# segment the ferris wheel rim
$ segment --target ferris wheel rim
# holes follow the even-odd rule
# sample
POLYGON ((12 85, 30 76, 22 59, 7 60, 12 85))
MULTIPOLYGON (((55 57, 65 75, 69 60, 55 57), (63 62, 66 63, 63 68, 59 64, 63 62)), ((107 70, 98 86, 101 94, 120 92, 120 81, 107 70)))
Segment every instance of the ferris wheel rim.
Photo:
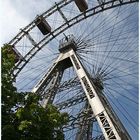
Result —
MULTIPOLYGON (((73 26, 90 17, 95 15, 99 13, 107 10, 110 9, 120 6, 124 5, 138 2, 138 0, 125 0, 127 1, 121 0, 112 0, 104 3, 103 8, 100 4, 96 6, 91 8, 84 12, 77 15, 71 19, 67 21, 68 23, 61 24, 60 26, 47 35, 39 42, 38 42, 36 46, 32 46, 34 47, 23 57, 24 58, 18 61, 20 62, 17 62, 12 72, 13 76, 13 82, 17 76, 24 67, 39 51, 52 40, 56 37, 60 35, 60 34, 68 29, 73 26), (70 25, 69 24, 70 22, 74 20, 74 19, 77 20, 70 25), (93 13, 87 16, 87 13, 91 13, 89 12, 93 11, 93 13), (55 35, 53 34, 59 30, 60 28, 60 31, 55 35), (23 64, 19 69, 18 66, 20 66, 21 62, 23 64), (39 48, 39 46, 44 40, 44 42, 39 48), (38 48, 33 54, 32 52, 37 48, 38 48), (45 40, 50 37, 52 37, 47 41, 45 40), (30 54, 30 56, 26 61, 26 59, 30 54), (104 7, 107 5, 109 5, 109 7, 104 7), (83 18, 78 19, 76 18, 81 17, 83 18), (15 72, 17 73, 13 74, 15 70, 17 71, 15 72), (96 11, 96 9, 98 10, 99 8, 99 11, 96 11), (65 27, 65 25, 69 25, 67 26, 65 27), (116 1, 116 6, 115 4, 116 1), (65 28, 63 29, 64 26, 65 28), (111 3, 111 7, 110 5, 111 3), (61 30, 62 29, 64 30, 61 30)), ((22 30, 7 44, 11 44, 9 45, 13 46, 23 38, 26 34, 27 33, 33 29, 36 25, 34 23, 36 19, 34 20, 22 30), (18 35, 20 35, 22 36, 18 38, 18 37, 18 35), (15 41, 13 40, 16 40, 15 43, 11 43, 15 41), (25 31, 23 31, 27 29, 29 30, 25 31), (18 39, 17 41, 16 39, 17 37, 18 39)), ((40 14, 44 16, 44 18, 45 18, 56 12, 59 9, 54 10, 56 7, 57 6, 62 4, 61 8, 74 1, 72 0, 68 0, 70 1, 64 2, 63 0, 53 6, 48 10, 46 11, 42 14, 40 14), (50 10, 54 11, 47 15, 47 12, 52 11, 50 10)))
POLYGON ((37 50, 37 52, 38 52, 38 51, 37 50))

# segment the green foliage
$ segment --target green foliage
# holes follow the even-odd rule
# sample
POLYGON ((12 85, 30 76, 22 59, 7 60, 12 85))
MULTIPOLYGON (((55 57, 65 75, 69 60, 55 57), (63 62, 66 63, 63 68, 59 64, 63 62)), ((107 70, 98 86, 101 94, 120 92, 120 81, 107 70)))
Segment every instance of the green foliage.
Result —
POLYGON ((61 140, 64 138, 63 134, 61 130, 62 126, 67 123, 68 119, 68 115, 65 113, 60 113, 57 109, 57 108, 51 105, 48 105, 46 110, 38 103, 38 96, 32 93, 30 93, 27 98, 26 103, 24 107, 21 107, 17 110, 16 115, 19 125, 18 129, 24 138, 25 137, 36 139, 56 140, 61 136, 61 140))
POLYGON ((62 126, 68 122, 68 117, 67 113, 60 113, 55 106, 51 105, 47 105, 47 107, 45 110, 39 103, 39 101, 40 97, 32 93, 18 93, 16 88, 13 86, 12 79, 12 75, 10 74, 15 64, 15 55, 13 51, 11 51, 11 46, 7 45, 5 45, 2 49, 2 139, 5 140, 13 140, 11 139, 20 140, 63 140, 64 138, 63 132, 62 130, 62 126))

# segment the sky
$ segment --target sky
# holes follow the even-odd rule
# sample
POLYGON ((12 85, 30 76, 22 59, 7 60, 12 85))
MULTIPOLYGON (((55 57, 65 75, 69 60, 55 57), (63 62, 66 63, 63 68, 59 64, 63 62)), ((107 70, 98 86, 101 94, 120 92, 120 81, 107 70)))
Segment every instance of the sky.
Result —
MULTIPOLYGON (((45 0, 41 0, 41 2, 38 0, 0 0, 0 6, 1 4, 0 11, 0 46, 1 46, 6 43, 10 41, 19 31, 19 29, 24 27, 30 23, 36 16, 37 14, 41 14, 44 11, 48 9, 48 7, 49 7, 54 4, 54 0, 53 0, 49 1, 45 0)), ((57 0, 55 0, 55 1, 59 1, 57 0)))
POLYGON ((0 0, 0 6, 1 4, 0 13, 0 44, 1 46, 4 44, 9 42, 19 31, 19 30, 27 25, 35 18, 37 14, 40 14, 46 10, 51 6, 53 5, 55 1, 59 1, 57 0, 41 0, 41 2, 38 0, 0 0))

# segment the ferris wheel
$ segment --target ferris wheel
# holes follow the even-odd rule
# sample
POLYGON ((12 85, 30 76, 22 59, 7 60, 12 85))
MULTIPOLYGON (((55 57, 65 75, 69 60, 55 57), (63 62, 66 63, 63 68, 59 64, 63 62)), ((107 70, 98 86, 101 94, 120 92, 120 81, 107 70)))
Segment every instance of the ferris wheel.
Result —
POLYGON ((65 126, 63 128, 66 140, 125 140, 138 139, 138 1, 136 0, 79 0, 61 0, 46 11, 39 15, 29 24, 24 28, 8 43, 16 54, 16 63, 13 72, 13 80, 19 92, 20 91, 31 91, 42 96, 42 103, 44 107, 49 103, 51 103, 58 107, 61 112, 67 112, 69 115, 69 123, 65 126))

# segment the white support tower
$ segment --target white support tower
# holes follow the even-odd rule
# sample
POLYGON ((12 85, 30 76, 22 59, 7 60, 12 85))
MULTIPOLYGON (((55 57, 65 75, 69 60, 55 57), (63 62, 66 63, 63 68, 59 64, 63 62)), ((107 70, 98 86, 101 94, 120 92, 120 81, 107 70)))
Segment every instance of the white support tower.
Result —
MULTIPOLYGON (((52 103, 59 86, 60 81, 65 70, 66 69, 70 67, 74 67, 75 70, 79 80, 85 93, 88 103, 90 106, 92 111, 92 115, 94 116, 98 123, 102 131, 103 135, 106 140, 131 140, 131 138, 122 124, 117 116, 114 112, 111 106, 101 91, 97 93, 96 86, 80 61, 76 53, 76 43, 73 35, 69 35, 60 41, 60 44, 59 48, 60 54, 58 58, 50 69, 33 89, 32 92, 42 95, 44 99, 43 100, 43 104, 44 108, 46 106, 48 102, 52 103), (46 92, 45 87, 49 86, 50 88, 46 92)), ((76 140, 81 140, 81 138, 80 138, 82 134, 78 133, 80 134, 77 134, 76 140)))

